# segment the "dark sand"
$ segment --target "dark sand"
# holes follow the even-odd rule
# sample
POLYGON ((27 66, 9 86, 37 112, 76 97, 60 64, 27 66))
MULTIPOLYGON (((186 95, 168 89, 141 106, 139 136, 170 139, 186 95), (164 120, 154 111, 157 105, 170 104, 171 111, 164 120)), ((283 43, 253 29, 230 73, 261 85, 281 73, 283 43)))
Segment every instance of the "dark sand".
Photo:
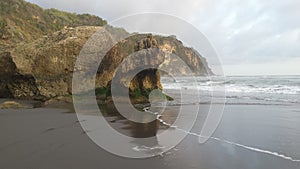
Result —
MULTIPOLYGON (((300 121, 299 106, 251 105, 230 105, 226 107, 223 119, 219 127, 213 137, 207 142, 199 146, 198 139, 195 135, 188 135, 185 140, 173 149, 161 156, 145 159, 129 159, 116 156, 107 152, 92 142, 83 130, 80 125, 75 114, 66 109, 44 108, 11 110, 5 109, 0 110, 0 131, 1 135, 0 144, 0 169, 7 169, 81 169, 85 168, 90 169, 121 169, 119 168, 142 169, 166 168, 173 169, 192 169, 192 168, 203 169, 300 169, 300 163, 296 160, 300 158, 300 121)), ((120 116, 112 114, 108 119, 112 126, 122 132, 137 136, 141 134, 141 126, 129 125, 124 129, 124 122, 120 116)), ((204 120, 204 115, 200 115, 197 120, 192 132, 199 133, 204 120)), ((202 105, 202 110, 207 110, 209 105, 202 105)), ((159 127, 163 129, 164 125, 159 127)))

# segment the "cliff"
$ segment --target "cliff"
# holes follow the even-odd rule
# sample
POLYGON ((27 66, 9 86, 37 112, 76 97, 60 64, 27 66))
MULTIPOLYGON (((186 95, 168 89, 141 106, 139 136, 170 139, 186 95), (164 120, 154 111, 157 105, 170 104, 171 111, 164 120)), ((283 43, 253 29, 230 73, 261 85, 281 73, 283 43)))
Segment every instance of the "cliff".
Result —
MULTIPOLYGON (((48 10, 44 10, 37 6, 20 0, 0 0, 0 8, 6 10, 6 12, 1 11, 2 27, 0 27, 0 43, 4 44, 0 49, 0 97, 25 98, 46 100, 54 97, 70 95, 72 91, 72 77, 76 60, 82 48, 89 38, 102 27, 100 26, 107 23, 99 17, 88 15, 79 15, 62 12, 52 9, 48 10)), ((173 36, 166 37, 157 35, 145 34, 132 34, 127 38, 119 42, 106 54, 99 67, 96 78, 96 93, 101 94, 105 94, 105 97, 109 96, 112 78, 116 75, 117 81, 122 87, 129 88, 131 97, 139 95, 146 97, 152 89, 163 89, 160 80, 160 76, 165 73, 158 70, 160 67, 170 65, 170 73, 174 75, 179 72, 182 75, 188 74, 188 69, 192 70, 195 75, 207 75, 212 73, 207 65, 206 60, 191 48, 186 47, 178 40, 173 36), (142 65, 145 64, 151 65, 154 68, 141 71, 130 81, 128 81, 128 72, 134 72, 137 65, 142 65), (131 53, 138 53, 138 55, 133 55, 133 59, 126 61, 119 74, 115 72, 118 67, 131 53), (187 67, 181 65, 180 59, 186 63, 187 67), (148 60, 142 60, 144 56, 148 60), (172 57, 174 55, 179 57, 172 57)), ((111 30, 118 34, 129 35, 125 30, 118 28, 110 27, 111 30)))
POLYGON ((8 50, 16 46, 20 43, 27 43, 32 41, 44 35, 48 35, 60 30, 66 26, 72 27, 88 25, 91 26, 102 26, 107 24, 106 21, 96 16, 91 15, 87 14, 79 14, 81 15, 60 11, 53 9, 47 9, 45 10, 38 6, 34 4, 21 0, 0 0, 0 50, 8 50))
POLYGON ((132 34, 127 38, 117 43, 108 53, 103 59, 98 71, 96 86, 99 88, 103 88, 110 89, 110 82, 113 76, 122 84, 124 88, 129 88, 131 95, 142 95, 147 97, 152 89, 162 89, 163 87, 160 81, 160 77, 163 75, 179 76, 205 76, 214 74, 208 66, 205 58, 200 55, 193 49, 184 46, 182 42, 177 39, 173 36, 169 36, 167 37, 158 35, 146 34, 132 34), (137 72, 137 70, 143 70, 135 76, 129 83, 131 72, 137 72), (160 70, 163 66, 168 68, 167 72, 160 70), (144 69, 138 66, 151 67, 153 69, 144 69), (121 67, 120 73, 116 73, 117 67, 121 67), (123 60, 130 55, 131 59, 123 60))

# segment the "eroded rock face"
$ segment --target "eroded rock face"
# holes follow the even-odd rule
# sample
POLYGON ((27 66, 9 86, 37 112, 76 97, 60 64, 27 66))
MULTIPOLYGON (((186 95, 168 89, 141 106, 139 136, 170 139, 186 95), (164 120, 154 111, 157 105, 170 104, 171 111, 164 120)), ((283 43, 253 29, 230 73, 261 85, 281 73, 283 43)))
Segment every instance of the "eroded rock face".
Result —
MULTIPOLYGON (((75 63, 82 48, 89 38, 102 27, 96 27, 106 25, 107 22, 98 17, 86 14, 78 15, 60 11, 53 9, 45 10, 22 0, 1 0, 0 5, 2 9, 0 13, 0 97, 28 98, 46 100, 50 98, 68 95, 72 94, 72 77, 74 72, 81 71, 89 68, 89 64, 84 67, 74 67, 75 63)), ((175 76, 177 72, 181 75, 190 75, 187 70, 191 69, 196 75, 207 75, 212 73, 208 67, 205 58, 201 57, 197 52, 190 48, 185 47, 179 40, 172 36, 168 37, 156 36, 149 34, 134 34, 129 37, 121 41, 109 50, 102 61, 97 72, 95 88, 108 88, 113 77, 117 78, 119 83, 132 92, 136 90, 144 91, 150 89, 161 89, 160 78, 161 71, 156 71, 163 66, 169 66, 169 72, 175 76), (178 60, 183 60, 189 67, 181 67, 182 63, 178 60), (137 69, 144 68, 143 65, 147 65, 152 67, 141 71, 137 69), (126 60, 127 56, 132 56, 132 59, 126 60), (128 78, 133 73, 135 73, 132 79, 128 78), (115 73, 120 68, 120 74, 115 73), (173 56, 178 55, 180 59, 173 56), (123 66, 118 66, 123 62, 123 66)), ((107 25, 106 29, 116 37, 130 36, 127 32, 121 28, 117 28, 107 25)), ((108 42, 100 44, 105 48, 113 42, 109 37, 104 35, 99 37, 104 42, 108 42)), ((99 51, 98 46, 91 46, 88 52, 99 51)), ((94 57, 92 61, 96 63, 99 58, 94 57)))
POLYGON ((152 89, 158 89, 162 90, 162 86, 160 80, 160 72, 156 69, 148 69, 140 72, 131 80, 129 88, 132 91, 136 90, 134 89, 138 89, 141 91, 152 89))
MULTIPOLYGON (((155 40, 151 34, 145 35, 145 37, 137 41, 133 47, 135 52, 126 54, 129 55, 121 59, 122 61, 116 68, 115 77, 124 87, 129 88, 131 92, 138 90, 142 92, 146 90, 161 89, 163 88, 160 82, 160 73, 157 68, 164 62, 165 58, 165 53, 159 49, 156 39, 155 40)), ((110 55, 106 57, 111 57, 110 55)), ((129 37, 132 38, 134 37, 129 37)))
POLYGON ((185 47, 181 41, 177 40, 175 36, 170 36, 166 37, 156 36, 158 45, 161 50, 165 52, 165 60, 163 64, 162 63, 160 67, 168 67, 168 73, 175 76, 204 76, 215 75, 212 71, 208 66, 206 59, 202 56, 195 50, 193 48, 185 47), (184 64, 185 66, 182 65, 184 64))
MULTIPOLYGON (((32 76, 33 81, 40 95, 46 98, 50 98, 67 95, 71 94, 72 85, 72 76, 75 63, 81 49, 88 39, 94 33, 100 28, 98 27, 92 27, 82 26, 84 27, 70 28, 66 28, 51 35, 37 40, 32 43, 26 44, 18 47, 12 51, 11 55, 12 59, 16 66, 16 70, 19 74, 24 75, 28 75, 32 76)), ((32 96, 31 92, 29 96, 32 96)))
MULTIPOLYGON (((0 75, 2 82, 0 86, 0 97, 28 98, 42 98, 46 100, 50 98, 61 96, 70 95, 72 91, 72 76, 74 71, 82 71, 77 68, 73 69, 77 58, 83 46, 91 36, 102 27, 83 26, 74 28, 66 28, 51 35, 43 37, 31 43, 21 45, 14 49, 10 54, 6 53, 1 55, 0 61, 1 71, 0 75)), ((109 50, 106 54, 101 63, 97 72, 96 81, 96 88, 108 88, 113 77, 117 78, 120 84, 127 88, 132 92, 138 90, 143 93, 147 90, 156 89, 163 89, 160 80, 160 72, 158 68, 163 65, 177 62, 169 56, 175 53, 183 60, 199 75, 208 75, 206 69, 207 65, 206 61, 190 48, 184 47, 182 43, 173 37, 154 36, 150 34, 135 34, 119 42, 109 50), (134 73, 133 78, 127 78, 134 73), (147 64, 150 68, 145 69, 147 64)), ((181 71, 175 68, 174 72, 181 71)), ((102 38, 109 38, 104 36, 102 38)))
POLYGON ((11 76, 16 73, 16 66, 9 52, 2 52, 4 53, 0 53, 0 76, 4 78, 6 77, 4 76, 11 76))
POLYGON ((111 85, 115 86, 114 90, 118 90, 118 96, 127 96, 126 92, 129 88, 129 95, 133 96, 137 94, 145 97, 146 99, 149 92, 154 89, 163 89, 160 80, 160 73, 157 68, 164 62, 165 56, 164 52, 159 49, 156 39, 150 34, 138 37, 138 38, 134 36, 130 37, 125 40, 120 42, 114 46, 110 52, 104 57, 102 63, 99 68, 98 72, 97 81, 102 82, 107 90, 111 90, 111 85), (137 41, 133 41, 134 38, 137 41), (105 77, 106 79, 102 78, 105 77))
POLYGON ((0 90, 0 95, 3 97, 11 97, 13 96, 9 89, 7 85, 8 81, 16 72, 16 66, 13 61, 10 55, 10 53, 6 52, 0 54, 0 90))
POLYGON ((35 80, 32 75, 28 74, 21 75, 18 71, 16 65, 13 60, 10 54, 11 53, 6 52, 1 54, 0 55, 0 73, 0 96, 3 97, 10 98, 8 97, 21 98, 35 98, 40 97, 39 91, 35 82, 35 80))

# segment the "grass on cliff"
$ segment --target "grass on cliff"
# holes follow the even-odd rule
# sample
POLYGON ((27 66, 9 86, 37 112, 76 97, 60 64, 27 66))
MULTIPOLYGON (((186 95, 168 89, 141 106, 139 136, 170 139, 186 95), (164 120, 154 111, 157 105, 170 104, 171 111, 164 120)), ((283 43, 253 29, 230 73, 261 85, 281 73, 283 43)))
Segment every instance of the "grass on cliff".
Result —
POLYGON ((10 40, 13 42, 30 41, 47 34, 52 33, 61 29, 66 26, 72 27, 81 26, 102 26, 107 24, 107 22, 101 18, 93 15, 87 14, 78 14, 61 11, 54 9, 44 9, 34 4, 27 2, 23 0, 0 0, 0 40, 6 39, 6 41, 10 40))

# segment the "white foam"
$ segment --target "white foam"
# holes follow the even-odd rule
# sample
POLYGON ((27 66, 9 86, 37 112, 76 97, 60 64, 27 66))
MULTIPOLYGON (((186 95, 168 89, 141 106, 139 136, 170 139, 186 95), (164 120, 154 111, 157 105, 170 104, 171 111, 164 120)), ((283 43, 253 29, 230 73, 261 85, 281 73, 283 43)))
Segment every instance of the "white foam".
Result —
POLYGON ((160 146, 156 146, 150 147, 143 145, 142 146, 138 146, 131 148, 134 150, 140 152, 146 152, 156 150, 164 149, 166 147, 160 146))
MULTIPOLYGON (((287 160, 294 162, 300 162, 300 160, 299 159, 295 159, 292 157, 288 156, 284 154, 280 154, 280 153, 267 150, 265 150, 258 148, 252 147, 245 145, 237 143, 223 139, 215 137, 209 137, 209 139, 211 139, 221 142, 236 146, 242 148, 253 151, 270 155, 274 156, 287 160)), ((203 136, 202 136, 196 133, 188 132, 184 131, 190 135, 197 136, 197 137, 208 138, 203 136)))
POLYGON ((175 89, 179 90, 184 89, 190 89, 204 91, 210 91, 208 92, 223 90, 223 87, 225 87, 226 92, 235 93, 255 93, 276 94, 280 94, 295 95, 300 93, 300 87, 298 86, 277 85, 261 86, 263 87, 255 86, 251 86, 243 84, 231 84, 213 83, 209 83, 205 82, 207 83, 186 83, 182 84, 178 83, 167 83, 163 84, 165 90, 168 89, 175 89))
MULTIPOLYGON (((210 137, 202 136, 199 134, 191 132, 178 128, 178 126, 174 126, 165 122, 163 119, 161 119, 162 116, 157 114, 157 113, 149 111, 149 108, 144 108, 144 111, 156 115, 156 119, 161 123, 164 125, 168 126, 193 136, 205 138, 207 138, 221 142, 225 143, 242 148, 252 151, 253 151, 270 155, 274 156, 287 160, 294 162, 300 162, 300 159, 296 159, 287 155, 272 151, 253 147, 237 143, 223 139, 215 137, 210 137)), ((153 146, 155 147, 140 146, 136 146, 138 147, 134 147, 133 150, 138 151, 151 151, 159 149, 163 149, 165 147, 153 146)))
MULTIPOLYGON (((265 150, 258 148, 252 147, 245 145, 237 143, 223 139, 215 137, 209 137, 209 139, 211 139, 221 142, 236 146, 242 148, 253 151, 266 154, 274 156, 287 160, 294 162, 300 162, 300 160, 299 159, 295 159, 292 157, 288 156, 284 154, 280 154, 280 153, 267 150, 265 150)), ((190 135, 194 135, 195 136, 207 138, 208 137, 205 137, 195 133, 191 133, 189 132, 190 135)))
POLYGON ((261 153, 267 154, 282 158, 282 159, 289 160, 293 162, 300 162, 300 160, 296 159, 293 158, 283 154, 279 154, 278 152, 274 152, 267 150, 265 150, 258 148, 248 146, 237 143, 235 143, 230 141, 224 140, 220 140, 223 142, 239 147, 249 150, 254 151, 261 153))

